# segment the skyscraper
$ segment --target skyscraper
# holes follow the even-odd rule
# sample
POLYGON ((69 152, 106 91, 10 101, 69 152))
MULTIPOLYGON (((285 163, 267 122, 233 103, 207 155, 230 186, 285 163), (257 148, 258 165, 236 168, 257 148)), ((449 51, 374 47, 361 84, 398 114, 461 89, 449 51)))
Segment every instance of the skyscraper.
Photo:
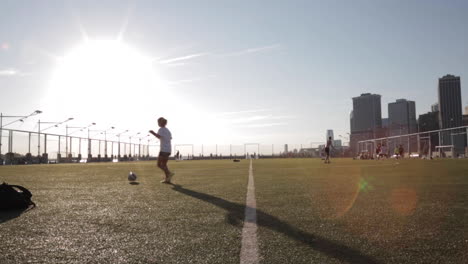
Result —
POLYGON ((355 132, 372 131, 376 129, 382 127, 381 102, 381 96, 376 94, 365 93, 353 98, 353 128, 352 133, 355 132))
POLYGON ((382 128, 388 128, 389 124, 389 118, 382 118, 382 128))
MULTIPOLYGON (((425 114, 423 114, 419 115, 418 123, 419 125, 419 132, 422 132, 438 130, 440 129, 439 124, 439 119, 438 121, 439 116, 438 111, 432 111, 425 114)), ((421 140, 420 142, 424 146, 428 146, 428 144, 427 140, 430 140, 430 147, 431 145, 430 151, 435 151, 436 149, 435 147, 439 145, 439 137, 437 133, 432 133, 430 134, 424 134, 425 139, 421 140)), ((424 149, 422 146, 420 148, 424 149)))
POLYGON ((355 131, 354 124, 354 114, 353 109, 350 114, 350 129, 351 133, 353 131, 355 131))
POLYGON ((334 140, 334 133, 332 129, 328 129, 326 133, 326 139, 327 141, 330 136, 333 142, 334 140))
POLYGON ((460 77, 455 76, 451 75, 447 75, 439 79, 438 96, 439 94, 439 120, 441 129, 446 128, 457 127, 462 125, 462 109, 461 88, 460 77))
POLYGON ((356 151, 357 143, 358 141, 374 138, 379 136, 379 129, 380 131, 382 126, 381 103, 381 96, 376 94, 364 93, 357 97, 352 98, 353 102, 353 110, 350 116, 351 127, 350 142, 350 146, 353 151, 356 151))
POLYGON ((404 99, 397 99, 396 102, 388 103, 389 124, 390 136, 406 134, 415 133, 417 132, 417 124, 416 117, 415 102, 404 99))
MULTIPOLYGON (((439 79, 438 91, 439 103, 439 125, 441 129, 463 126, 462 109, 461 86, 460 77, 452 75, 447 75, 439 79)), ((457 131, 442 132, 442 145, 454 145, 456 154, 457 153, 465 152, 463 150, 466 143, 465 138, 458 134, 457 131)))

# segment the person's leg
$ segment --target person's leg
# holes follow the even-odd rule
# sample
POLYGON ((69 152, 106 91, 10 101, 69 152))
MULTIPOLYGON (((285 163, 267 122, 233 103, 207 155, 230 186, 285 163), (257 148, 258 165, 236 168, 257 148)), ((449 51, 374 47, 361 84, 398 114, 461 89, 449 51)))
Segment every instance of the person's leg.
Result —
POLYGON ((159 157, 158 158, 158 162, 157 164, 160 169, 165 173, 165 180, 163 181, 167 181, 169 180, 170 172, 168 169, 167 165, 168 159, 169 157, 167 155, 160 153, 159 157))
POLYGON ((160 164, 158 161, 158 165, 161 170, 163 170, 166 176, 166 180, 170 174, 170 172, 167 166, 168 158, 169 157, 163 157, 162 156, 160 164))

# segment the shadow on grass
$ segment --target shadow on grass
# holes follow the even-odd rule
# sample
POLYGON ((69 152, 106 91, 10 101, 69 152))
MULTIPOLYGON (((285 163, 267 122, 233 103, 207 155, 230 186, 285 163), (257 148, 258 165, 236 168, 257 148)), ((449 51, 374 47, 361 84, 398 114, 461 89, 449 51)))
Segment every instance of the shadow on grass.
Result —
POLYGON ((138 185, 141 183, 137 182, 131 182, 128 184, 133 185, 138 185))
MULTIPOLYGON (((347 246, 310 233, 308 233, 288 224, 273 216, 257 209, 257 225, 265 227, 280 233, 282 233, 295 240, 307 245, 313 249, 325 254, 333 258, 351 263, 378 263, 375 259, 347 246)), ((228 201, 218 197, 184 188, 179 185, 173 185, 173 190, 209 203, 224 209, 228 212, 228 219, 231 224, 238 223, 244 220, 245 205, 228 201)))
POLYGON ((10 220, 18 217, 22 214, 26 212, 35 208, 35 205, 27 208, 22 209, 8 210, 4 211, 0 211, 0 224, 1 224, 10 220))

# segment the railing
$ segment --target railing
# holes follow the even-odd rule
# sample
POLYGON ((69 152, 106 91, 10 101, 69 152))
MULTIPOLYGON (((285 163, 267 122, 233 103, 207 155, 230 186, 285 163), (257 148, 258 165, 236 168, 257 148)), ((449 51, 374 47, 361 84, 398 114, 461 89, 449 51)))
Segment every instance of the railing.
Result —
MULTIPOLYGON (((131 142, 122 139, 116 140, 91 137, 76 136, 47 133, 39 133, 35 131, 28 131, 12 129, 2 129, 2 144, 0 148, 0 164, 46 163, 83 162, 112 161, 116 159, 120 161, 150 159, 156 159, 160 150, 159 141, 155 138, 150 140, 135 138, 131 142)), ((323 153, 319 145, 324 143, 290 144, 272 144, 256 143, 234 144, 183 144, 172 141, 172 156, 179 152, 181 159, 213 159, 244 158, 248 156, 261 157, 321 157, 323 153)), ((344 155, 345 149, 337 148, 335 155, 340 156, 344 155)))
POLYGON ((443 129, 391 136, 373 139, 361 140, 356 143, 356 149, 358 154, 365 153, 371 157, 375 156, 376 146, 385 144, 386 148, 390 154, 394 155, 394 149, 401 146, 408 157, 412 154, 419 157, 426 157, 430 158, 435 157, 467 157, 468 130, 468 126, 459 126, 461 127, 447 128, 443 129), (440 146, 452 146, 449 152, 444 151, 440 146))
POLYGON ((71 162, 83 159, 90 160, 109 161, 115 158, 120 159, 137 159, 148 158, 156 156, 159 151, 159 144, 148 142, 150 141, 134 143, 122 140, 121 141, 96 138, 91 138, 76 136, 70 136, 48 133, 41 133, 30 131, 7 129, 2 129, 2 135, 3 139, 0 148, 0 158, 6 162, 11 161, 15 156, 17 161, 21 157, 28 157, 30 162, 37 163, 47 163, 50 161, 71 162))

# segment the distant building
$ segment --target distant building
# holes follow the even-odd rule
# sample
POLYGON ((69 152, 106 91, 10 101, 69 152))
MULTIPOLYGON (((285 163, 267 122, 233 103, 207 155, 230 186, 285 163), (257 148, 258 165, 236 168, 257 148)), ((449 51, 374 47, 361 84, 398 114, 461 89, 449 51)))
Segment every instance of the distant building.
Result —
POLYGON ((427 112, 429 113, 419 115, 418 123, 419 127, 419 132, 431 131, 440 129, 439 122, 439 113, 437 112, 427 112))
POLYGON ((389 124, 389 118, 382 118, 382 128, 388 128, 389 124))
POLYGON ((457 127, 462 125, 462 110, 461 87, 460 78, 452 75, 447 75, 439 79, 438 96, 439 94, 439 120, 441 128, 446 128, 457 127))
POLYGON ((464 115, 468 115, 468 107, 467 105, 464 109, 464 115))
POLYGON ((433 103, 435 104, 431 105, 431 111, 434 112, 438 112, 439 110, 439 104, 437 103, 433 103))
POLYGON ((353 102, 353 110, 350 115, 351 128, 350 141, 350 147, 352 152, 356 153, 357 149, 357 142, 362 140, 366 140, 378 137, 380 135, 379 131, 382 130, 381 100, 381 96, 377 94, 365 93, 357 97, 352 98, 353 102))
POLYGON ((326 142, 329 138, 330 136, 333 142, 334 139, 334 133, 332 129, 328 129, 326 133, 326 142))
MULTIPOLYGON (((438 91, 439 103, 439 125, 441 129, 463 126, 462 108, 461 87, 460 77, 452 75, 447 75, 439 79, 438 91)), ((464 148, 466 145, 466 137, 457 133, 462 133, 462 131, 450 131, 442 133, 442 145, 454 145, 454 147, 456 154, 464 153, 464 148)))
POLYGON ((394 102, 388 104, 388 112, 389 132, 390 136, 401 135, 405 134, 416 133, 417 129, 417 122, 416 117, 415 102, 404 99, 399 99, 394 102))
MULTIPOLYGON (((418 122, 419 132, 422 132, 438 130, 440 129, 439 124, 439 113, 437 112, 427 112, 429 113, 419 115, 418 122)), ((434 148, 439 145, 439 138, 438 133, 433 133, 429 134, 422 134, 420 135, 421 139, 421 143, 425 143, 426 142, 422 139, 425 137, 429 137, 430 138, 425 140, 430 140, 431 150, 433 151, 437 150, 434 148)), ((422 146, 421 149, 425 149, 422 146)))
POLYGON ((354 131, 355 131, 354 122, 354 113, 353 109, 350 113, 350 128, 351 132, 354 131))
POLYGON ((462 120, 463 126, 468 126, 468 114, 465 114, 462 116, 462 120))
POLYGON ((341 148, 342 146, 342 140, 338 139, 339 140, 333 140, 333 146, 336 148, 341 148))
POLYGON ((381 96, 376 94, 365 93, 353 98, 353 110, 352 114, 353 124, 353 130, 350 132, 356 132, 371 131, 377 128, 382 128, 381 102, 381 96))
POLYGON ((284 147, 284 153, 288 153, 288 144, 285 144, 284 147))

